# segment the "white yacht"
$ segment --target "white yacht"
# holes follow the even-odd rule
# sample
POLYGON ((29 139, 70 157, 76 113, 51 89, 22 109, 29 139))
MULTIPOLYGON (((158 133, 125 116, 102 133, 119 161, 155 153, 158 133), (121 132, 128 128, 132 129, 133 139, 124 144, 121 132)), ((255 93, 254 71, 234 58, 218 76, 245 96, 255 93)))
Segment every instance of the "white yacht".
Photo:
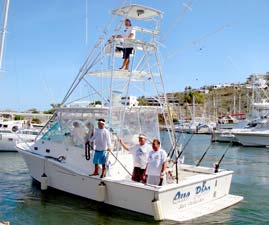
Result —
POLYGON ((165 95, 162 73, 159 58, 159 41, 160 25, 163 15, 161 11, 145 6, 131 4, 112 10, 112 19, 109 25, 111 32, 106 28, 83 65, 62 102, 61 107, 57 108, 53 117, 54 123, 47 132, 34 142, 30 144, 21 143, 17 145, 29 169, 30 175, 41 184, 41 189, 45 190, 50 187, 90 199, 136 212, 152 216, 155 220, 163 220, 186 221, 224 209, 241 201, 243 197, 229 194, 233 171, 177 163, 181 153, 178 146, 167 99, 160 97, 165 95), (173 154, 168 163, 167 184, 160 186, 150 185, 132 181, 131 174, 133 167, 132 155, 121 149, 118 143, 118 137, 122 138, 131 145, 136 144, 138 134, 142 133, 147 136, 149 141, 155 138, 160 139, 159 119, 161 113, 167 126, 172 127, 167 132, 167 141, 171 143, 173 154), (93 151, 84 145, 85 138, 96 124, 96 119, 106 118, 108 128, 111 133, 113 147, 107 158, 107 174, 103 179, 98 176, 88 176, 93 170, 92 156, 93 151), (160 106, 156 107, 138 106, 131 106, 121 102, 122 97, 144 95, 144 92, 156 97, 160 106), (117 34, 123 25, 124 18, 129 18, 136 26, 132 28, 136 31, 136 39, 119 40, 111 37, 117 34), (127 46, 134 48, 129 70, 117 70, 122 60, 119 52, 115 53, 115 47, 123 48, 127 46), (83 107, 76 107, 68 104, 83 98, 75 94, 77 88, 82 93, 80 87, 87 86, 88 90, 84 97, 92 103, 98 101, 103 103, 99 107, 89 104, 83 107))
POLYGON ((20 120, 11 120, 9 121, 4 121, 0 122, 0 152, 14 151, 18 150, 16 146, 17 142, 33 142, 39 133, 40 129, 41 128, 34 127, 33 124, 29 123, 28 121, 20 120))
POLYGON ((249 127, 248 125, 249 121, 250 120, 243 120, 234 125, 232 129, 217 129, 213 130, 211 137, 211 141, 216 142, 224 142, 239 143, 239 142, 236 137, 233 133, 235 130, 235 132, 241 130, 250 128, 249 127))
POLYGON ((245 127, 247 128, 241 129, 236 129, 232 131, 233 136, 234 135, 238 142, 244 146, 255 146, 259 147, 264 146, 269 146, 269 121, 267 117, 266 118, 262 118, 258 120, 252 121, 250 126, 245 127))
MULTIPOLYGON (((27 124, 26 126, 26 121, 22 120, 10 120, 6 121, 0 121, 0 129, 9 130, 12 132, 15 132, 22 128, 26 128, 27 124)), ((30 125, 29 126, 30 128, 30 125)))
POLYGON ((10 152, 10 151, 14 152, 18 151, 17 147, 15 146, 20 142, 26 143, 29 142, 33 142, 39 133, 39 130, 33 129, 21 129, 16 132, 12 132, 11 130, 7 129, 0 129, 0 152, 10 152))
POLYGON ((245 117, 238 119, 238 116, 242 116, 243 115, 244 117, 244 114, 230 114, 232 115, 228 115, 218 119, 217 123, 216 124, 216 129, 233 129, 236 125, 237 127, 237 124, 241 121, 245 119, 245 117))
POLYGON ((252 112, 250 113, 252 117, 245 120, 242 120, 235 125, 232 129, 218 129, 213 132, 211 140, 221 142, 229 142, 242 144, 244 146, 268 146, 269 144, 267 140, 268 135, 269 131, 268 121, 269 107, 269 103, 264 99, 260 102, 256 102, 252 103, 252 112))
POLYGON ((238 141, 238 142, 244 146, 255 146, 260 147, 269 146, 269 117, 268 119, 269 111, 269 104, 264 98, 261 102, 257 103, 253 103, 253 109, 255 113, 256 116, 258 116, 258 119, 256 119, 252 120, 250 126, 246 129, 244 129, 234 130, 233 133, 238 141))

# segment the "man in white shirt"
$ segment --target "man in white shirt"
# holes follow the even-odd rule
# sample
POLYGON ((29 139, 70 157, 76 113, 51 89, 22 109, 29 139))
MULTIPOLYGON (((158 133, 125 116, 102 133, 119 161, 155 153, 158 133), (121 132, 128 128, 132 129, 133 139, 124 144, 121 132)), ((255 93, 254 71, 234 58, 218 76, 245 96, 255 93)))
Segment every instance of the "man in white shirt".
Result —
POLYGON ((145 170, 147 163, 148 155, 151 150, 151 146, 150 145, 146 143, 146 136, 142 134, 139 134, 138 138, 139 144, 129 147, 120 139, 120 143, 123 147, 124 149, 129 151, 133 156, 134 162, 134 167, 132 176, 132 180, 138 182, 145 182, 145 178, 144 180, 145 174, 145 170))
MULTIPOLYGON (((125 28, 122 34, 115 37, 119 38, 123 38, 124 40, 129 39, 134 39, 135 37, 135 31, 132 27, 131 22, 129 19, 125 19, 125 28)), ((131 53, 132 55, 133 48, 131 47, 125 46, 125 43, 124 46, 122 49, 121 48, 117 48, 117 50, 121 50, 123 51, 123 63, 121 67, 119 68, 122 70, 128 70, 129 68, 129 64, 130 60, 129 59, 131 53)))
POLYGON ((103 119, 98 119, 98 128, 95 128, 92 137, 89 138, 89 141, 92 142, 94 141, 95 145, 95 152, 93 160, 95 167, 94 172, 89 176, 93 176, 98 175, 98 169, 100 163, 102 166, 102 172, 100 178, 102 178, 105 176, 105 172, 106 166, 105 167, 106 161, 106 151, 111 151, 111 140, 109 131, 105 128, 105 120, 103 119))
POLYGON ((149 153, 148 162, 146 170, 147 184, 157 185, 161 186, 164 184, 165 170, 166 168, 167 154, 164 150, 160 148, 160 142, 158 139, 154 139, 152 143, 152 148, 153 150, 149 153))
POLYGON ((82 127, 80 125, 78 121, 74 121, 73 124, 73 128, 74 126, 72 134, 73 142, 75 146, 79 146, 83 145, 83 144, 85 140, 84 140, 86 133, 85 129, 82 127))

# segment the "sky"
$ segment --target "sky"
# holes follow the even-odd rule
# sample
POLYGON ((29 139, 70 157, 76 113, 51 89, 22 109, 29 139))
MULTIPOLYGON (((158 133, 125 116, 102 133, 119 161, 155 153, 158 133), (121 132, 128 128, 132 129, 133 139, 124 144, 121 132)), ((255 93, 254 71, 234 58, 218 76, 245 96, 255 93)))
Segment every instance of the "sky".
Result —
MULTIPOLYGON (((10 0, 10 4, 3 64, 3 69, 0 73, 0 110, 8 109, 22 111, 32 108, 43 110, 50 109, 50 104, 61 102, 70 85, 99 36, 104 27, 111 18, 110 11, 122 5, 124 0, 30 0, 10 0), (85 13, 87 1, 88 21, 87 27, 88 39, 86 36, 85 13)), ((131 0, 132 3, 145 5, 164 11, 164 16, 161 26, 161 32, 162 46, 160 50, 162 56, 164 81, 167 91, 183 91, 186 86, 196 88, 206 85, 222 83, 233 83, 244 82, 251 73, 266 73, 269 69, 269 43, 269 21, 268 16, 269 0, 148 0, 131 0), (189 10, 182 16, 183 11, 186 4, 190 5, 189 10)), ((0 0, 1 23, 3 15, 4 0, 0 0)))

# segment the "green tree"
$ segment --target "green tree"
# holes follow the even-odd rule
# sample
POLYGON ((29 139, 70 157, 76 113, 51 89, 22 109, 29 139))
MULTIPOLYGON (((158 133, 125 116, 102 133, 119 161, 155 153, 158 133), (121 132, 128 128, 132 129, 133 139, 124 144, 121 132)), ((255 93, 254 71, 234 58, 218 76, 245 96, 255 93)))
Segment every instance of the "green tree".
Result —
POLYGON ((24 120, 24 116, 20 115, 15 115, 14 118, 14 120, 24 120))
POLYGON ((31 122, 32 123, 40 124, 41 122, 39 118, 33 118, 31 122))
POLYGON ((102 105, 102 102, 99 100, 96 101, 91 103, 89 104, 91 105, 102 105))
POLYGON ((43 112, 45 114, 54 114, 55 110, 55 108, 59 107, 62 105, 58 103, 55 104, 53 103, 51 104, 50 104, 52 108, 48 110, 43 112))
POLYGON ((34 114, 38 114, 39 112, 36 108, 32 108, 26 111, 33 113, 34 114))
POLYGON ((147 99, 143 96, 141 97, 140 97, 136 100, 138 100, 140 106, 145 106, 149 105, 147 99))
POLYGON ((184 102, 186 102, 190 104, 194 103, 193 102, 193 97, 194 97, 196 105, 197 104, 203 104, 204 102, 204 97, 201 93, 197 92, 193 92, 192 91, 188 92, 185 92, 184 97, 184 102))

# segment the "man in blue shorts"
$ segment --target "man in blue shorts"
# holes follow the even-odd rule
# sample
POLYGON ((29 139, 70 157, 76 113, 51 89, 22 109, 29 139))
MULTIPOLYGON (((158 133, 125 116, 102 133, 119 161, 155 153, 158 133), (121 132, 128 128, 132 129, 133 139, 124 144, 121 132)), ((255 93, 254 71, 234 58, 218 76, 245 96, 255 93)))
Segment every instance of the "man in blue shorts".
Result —
POLYGON ((90 176, 94 176, 99 175, 98 172, 98 168, 101 163, 102 167, 102 172, 100 178, 102 178, 105 176, 105 172, 106 166, 105 167, 106 161, 106 151, 111 151, 111 140, 109 131, 105 128, 105 120, 101 118, 102 119, 98 119, 98 128, 95 128, 94 131, 93 136, 89 138, 89 141, 92 142, 94 141, 95 145, 95 153, 94 155, 93 162, 95 166, 94 171, 90 176))

